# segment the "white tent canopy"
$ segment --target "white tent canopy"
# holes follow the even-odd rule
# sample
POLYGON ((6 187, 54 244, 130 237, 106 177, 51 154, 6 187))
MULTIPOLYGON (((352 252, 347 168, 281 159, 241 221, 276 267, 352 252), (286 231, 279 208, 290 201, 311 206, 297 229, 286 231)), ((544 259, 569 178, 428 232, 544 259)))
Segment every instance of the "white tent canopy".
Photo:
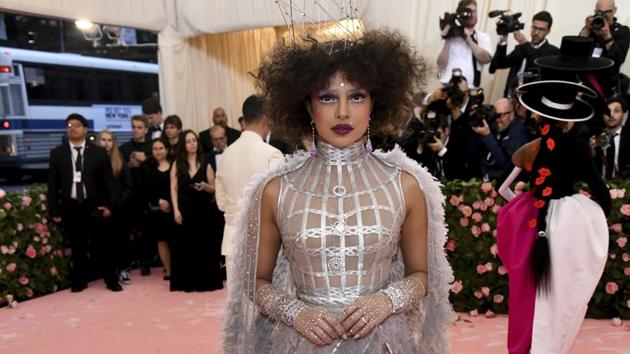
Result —
MULTIPOLYGON (((176 113, 182 117, 186 127, 198 130, 207 128, 212 109, 220 105, 226 109, 231 125, 235 125, 243 98, 256 91, 248 71, 254 70, 264 53, 271 48, 278 36, 277 28, 285 25, 282 14, 274 0, 0 0, 0 7, 6 11, 69 19, 87 19, 93 22, 159 31, 159 52, 161 101, 166 114, 176 113)), ((458 1, 402 0, 357 0, 358 16, 368 28, 388 27, 400 30, 426 59, 430 63, 434 64, 443 43, 439 36, 438 18, 446 12, 453 12, 458 1)), ((485 16, 492 9, 506 9, 523 13, 522 20, 526 25, 524 33, 528 36, 531 18, 537 11, 546 10, 552 14, 554 21, 549 41, 559 47, 562 35, 578 33, 584 23, 584 18, 593 12, 595 1, 549 0, 478 0, 478 29, 491 34, 494 44, 498 43, 494 21, 485 16)), ((483 74, 482 84, 490 100, 499 97, 503 89, 506 73, 504 71, 496 75, 483 74)), ((308 13, 317 19, 328 20, 322 11, 313 6, 314 0, 293 0, 293 4, 309 7, 308 13)), ((628 24, 629 8, 623 6, 624 0, 618 0, 617 16, 622 23, 628 24)), ((627 60, 621 70, 626 73, 630 72, 630 64, 627 60)), ((318 0, 331 9, 333 0, 318 0)), ((516 42, 510 37, 508 51, 516 42)), ((437 86, 435 79, 429 87, 437 86)))

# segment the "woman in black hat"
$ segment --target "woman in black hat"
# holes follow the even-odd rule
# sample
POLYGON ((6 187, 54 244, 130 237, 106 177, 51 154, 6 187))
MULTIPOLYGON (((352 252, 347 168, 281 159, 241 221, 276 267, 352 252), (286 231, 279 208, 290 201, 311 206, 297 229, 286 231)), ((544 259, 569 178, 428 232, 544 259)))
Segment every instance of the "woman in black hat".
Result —
POLYGON ((608 253, 608 229, 606 217, 610 210, 611 202, 608 189, 595 170, 589 145, 572 130, 576 122, 586 121, 593 117, 593 108, 583 98, 596 96, 595 91, 578 83, 556 80, 545 80, 526 84, 519 87, 521 103, 537 117, 540 137, 518 150, 513 156, 514 169, 498 191, 509 202, 500 210, 498 221, 498 237, 499 254, 509 272, 509 315, 508 348, 510 353, 568 353, 586 312, 588 303, 603 271, 608 253), (530 173, 530 192, 515 196, 509 186, 523 168, 530 173), (573 190, 575 183, 581 181, 587 183, 596 202, 573 190))

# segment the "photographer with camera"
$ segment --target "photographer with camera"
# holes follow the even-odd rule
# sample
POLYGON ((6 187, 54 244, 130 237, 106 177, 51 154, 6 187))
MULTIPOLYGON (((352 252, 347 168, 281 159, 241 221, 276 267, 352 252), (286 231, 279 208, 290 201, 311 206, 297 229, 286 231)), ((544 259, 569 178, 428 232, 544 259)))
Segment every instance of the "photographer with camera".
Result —
MULTIPOLYGON (((501 98, 494 103, 491 111, 478 114, 482 121, 478 123, 472 122, 472 130, 481 137, 481 140, 485 149, 481 162, 481 173, 484 180, 497 178, 502 174, 505 168, 509 163, 514 152, 531 140, 528 130, 524 126, 519 119, 515 119, 514 107, 509 99, 505 98, 501 98), (490 124, 492 124, 495 129, 491 129, 490 124)), ((484 109, 483 106, 476 109, 484 109)))
POLYGON ((475 0, 460 0, 455 14, 450 14, 446 13, 444 17, 440 22, 441 36, 446 40, 437 60, 438 67, 440 71, 440 81, 445 85, 451 78, 451 73, 454 68, 461 68, 463 72, 463 76, 467 78, 469 87, 480 87, 482 66, 490 62, 492 58, 490 52, 492 51, 490 36, 486 33, 473 29, 477 23, 477 4, 475 0))
POLYGON ((614 16, 617 10, 614 0, 598 0, 595 7, 595 11, 593 15, 589 15, 585 20, 585 25, 580 32, 580 36, 585 37, 592 37, 595 41, 595 48, 592 56, 612 59, 615 63, 613 67, 614 73, 619 73, 620 67, 625 60, 630 44, 630 30, 627 26, 620 24, 614 16))
POLYGON ((559 48, 549 43, 546 37, 550 32, 553 20, 551 14, 546 11, 537 12, 533 17, 531 27, 531 41, 528 41, 519 29, 524 25, 518 22, 519 13, 511 15, 506 15, 504 11, 491 11, 490 16, 494 14, 501 15, 501 18, 497 24, 497 32, 500 36, 500 41, 497 46, 494 57, 493 56, 488 72, 493 73, 498 69, 510 68, 504 91, 504 97, 512 97, 512 88, 519 83, 519 77, 524 81, 530 81, 524 76, 536 76, 538 68, 534 61, 540 57, 555 55, 561 54, 559 48), (509 33, 513 33, 514 39, 519 43, 508 56, 507 51, 507 41, 509 33))
POLYGON ((607 100, 608 112, 604 114, 603 118, 605 126, 604 132, 593 139, 592 144, 594 151, 594 160, 596 167, 602 178, 609 180, 611 179, 626 178, 630 177, 630 127, 624 123, 627 118, 628 112, 627 104, 623 98, 618 97, 607 100))

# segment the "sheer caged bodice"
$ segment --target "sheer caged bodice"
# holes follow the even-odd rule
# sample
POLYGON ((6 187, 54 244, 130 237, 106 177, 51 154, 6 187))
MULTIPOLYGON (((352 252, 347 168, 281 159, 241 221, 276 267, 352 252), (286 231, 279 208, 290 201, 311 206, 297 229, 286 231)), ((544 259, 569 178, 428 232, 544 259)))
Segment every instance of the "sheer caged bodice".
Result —
POLYGON ((358 142, 344 149, 339 149, 324 143, 318 144, 318 155, 282 177, 278 211, 278 222, 282 236, 283 251, 289 262, 296 287, 297 297, 306 303, 342 309, 360 296, 372 293, 384 288, 388 285, 398 247, 401 225, 405 215, 405 209, 400 180, 400 170, 383 162, 371 154, 366 154, 362 143, 358 142))

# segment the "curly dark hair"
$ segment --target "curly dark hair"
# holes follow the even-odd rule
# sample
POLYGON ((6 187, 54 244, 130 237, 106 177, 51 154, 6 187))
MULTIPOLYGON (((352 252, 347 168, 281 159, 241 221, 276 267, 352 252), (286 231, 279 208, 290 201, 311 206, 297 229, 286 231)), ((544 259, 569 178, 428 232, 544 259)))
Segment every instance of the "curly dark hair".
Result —
POLYGON ((267 113, 274 121, 274 131, 279 128, 280 133, 295 141, 311 133, 310 116, 305 105, 312 93, 326 86, 335 73, 342 72, 346 79, 370 93, 373 103, 371 130, 376 132, 382 124, 396 119, 401 108, 411 108, 413 96, 420 92, 423 85, 428 66, 399 32, 386 30, 367 31, 361 38, 349 41, 310 42, 303 46, 289 46, 278 44, 260 65, 256 78, 262 94, 267 99, 267 113))

